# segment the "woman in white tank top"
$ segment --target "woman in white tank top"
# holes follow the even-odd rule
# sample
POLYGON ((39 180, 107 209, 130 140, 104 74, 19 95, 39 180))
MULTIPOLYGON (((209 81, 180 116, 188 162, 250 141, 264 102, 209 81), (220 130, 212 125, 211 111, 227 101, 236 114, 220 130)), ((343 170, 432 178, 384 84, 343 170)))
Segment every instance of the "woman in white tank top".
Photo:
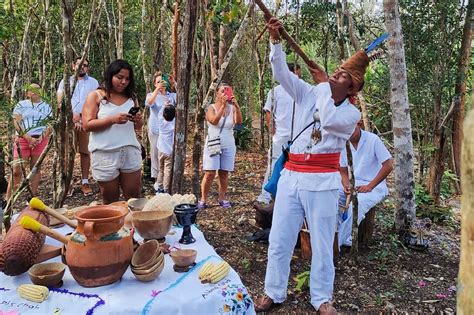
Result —
POLYGON ((103 87, 89 94, 83 109, 83 122, 84 130, 90 132, 89 147, 91 154, 91 164, 92 174, 99 184, 104 205, 119 200, 121 187, 126 200, 134 197, 138 199, 141 195, 141 147, 136 137, 135 129, 140 129, 143 124, 142 115, 138 111, 134 116, 132 108, 137 106, 134 96, 134 80, 132 67, 125 60, 115 60, 106 69, 103 87))
POLYGON ((228 187, 228 173, 234 170, 236 148, 233 133, 233 125, 242 123, 242 114, 239 105, 234 97, 232 89, 229 85, 223 83, 218 86, 216 93, 215 102, 208 109, 206 115, 206 119, 208 127, 208 134, 206 138, 203 155, 203 164, 204 176, 201 185, 201 199, 198 204, 198 208, 206 208, 208 195, 217 170, 219 183, 219 192, 218 203, 224 208, 231 208, 231 203, 224 198, 228 187), (220 137, 220 154, 211 154, 208 149, 208 140, 216 137, 220 137))

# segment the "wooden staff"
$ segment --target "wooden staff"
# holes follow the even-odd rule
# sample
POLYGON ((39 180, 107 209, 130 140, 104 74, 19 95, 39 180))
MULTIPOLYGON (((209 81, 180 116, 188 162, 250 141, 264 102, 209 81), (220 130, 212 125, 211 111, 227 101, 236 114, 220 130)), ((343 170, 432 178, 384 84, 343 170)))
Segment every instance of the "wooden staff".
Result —
MULTIPOLYGON (((288 43, 293 49, 302 59, 308 66, 313 68, 317 64, 309 58, 296 42, 286 31, 283 27, 282 29, 279 30, 280 34, 288 43)), ((259 7, 264 14, 265 21, 269 21, 273 16, 266 6, 265 6, 261 0, 255 0, 255 2, 259 7)))

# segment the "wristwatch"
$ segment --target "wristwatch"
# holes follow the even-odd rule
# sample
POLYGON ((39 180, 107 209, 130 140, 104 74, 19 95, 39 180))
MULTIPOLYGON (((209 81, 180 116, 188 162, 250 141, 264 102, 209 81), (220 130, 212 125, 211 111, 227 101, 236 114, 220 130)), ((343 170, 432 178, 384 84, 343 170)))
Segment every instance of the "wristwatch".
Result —
POLYGON ((281 43, 281 38, 277 39, 274 39, 270 37, 270 43, 274 45, 281 43))

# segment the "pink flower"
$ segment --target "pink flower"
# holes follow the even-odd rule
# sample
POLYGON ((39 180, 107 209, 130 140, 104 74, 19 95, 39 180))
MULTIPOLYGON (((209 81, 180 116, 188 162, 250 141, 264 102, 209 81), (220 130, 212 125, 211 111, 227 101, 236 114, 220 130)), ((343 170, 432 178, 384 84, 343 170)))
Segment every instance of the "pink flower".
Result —
POLYGON ((419 288, 424 288, 427 284, 425 281, 421 280, 420 280, 418 284, 419 288))
POLYGON ((440 294, 436 294, 436 297, 439 299, 443 299, 447 298, 447 295, 445 294, 438 293, 440 294))
POLYGON ((0 309, 0 315, 20 315, 18 312, 14 311, 1 311, 0 309))
POLYGON ((152 290, 151 296, 154 297, 156 297, 161 291, 152 290))

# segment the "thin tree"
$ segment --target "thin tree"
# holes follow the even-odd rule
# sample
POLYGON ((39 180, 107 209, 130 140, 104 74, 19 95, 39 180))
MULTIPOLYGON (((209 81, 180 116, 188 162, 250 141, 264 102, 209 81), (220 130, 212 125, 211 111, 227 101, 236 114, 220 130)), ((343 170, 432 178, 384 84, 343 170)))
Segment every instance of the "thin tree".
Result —
MULTIPOLYGON (((178 71, 178 30, 180 18, 180 13, 179 0, 176 0, 174 10, 174 15, 172 33, 172 73, 174 78, 176 78, 178 71)), ((195 23, 194 20, 193 23, 195 23)))
POLYGON ((118 24, 116 48, 117 52, 117 59, 123 59, 123 44, 124 20, 124 1, 122 0, 117 0, 118 12, 118 24))
POLYGON ((392 122, 395 153, 395 186, 397 203, 395 221, 395 227, 402 237, 411 226, 416 216, 416 207, 414 198, 415 194, 414 188, 415 188, 414 174, 412 133, 410 113, 408 99, 406 66, 405 59, 405 54, 402 29, 400 20, 398 0, 384 0, 383 4, 386 28, 390 35, 387 45, 388 50, 390 73, 391 95, 392 122))
POLYGON ((172 193, 178 193, 182 192, 183 177, 186 157, 186 147, 189 98, 192 73, 191 72, 193 60, 194 39, 195 35, 198 4, 198 0, 186 0, 184 19, 180 38, 179 53, 179 66, 177 74, 177 95, 176 118, 175 135, 173 157, 173 168, 172 193))
POLYGON ((461 128, 464 118, 466 86, 466 80, 468 68, 470 60, 472 37, 472 24, 474 5, 474 0, 469 0, 467 7, 460 51, 459 56, 458 67, 455 90, 455 95, 459 97, 459 110, 454 113, 453 117, 452 128, 453 132, 452 137, 453 163, 455 173, 459 178, 461 174, 460 170, 461 164, 461 145, 463 137, 463 133, 461 128))

